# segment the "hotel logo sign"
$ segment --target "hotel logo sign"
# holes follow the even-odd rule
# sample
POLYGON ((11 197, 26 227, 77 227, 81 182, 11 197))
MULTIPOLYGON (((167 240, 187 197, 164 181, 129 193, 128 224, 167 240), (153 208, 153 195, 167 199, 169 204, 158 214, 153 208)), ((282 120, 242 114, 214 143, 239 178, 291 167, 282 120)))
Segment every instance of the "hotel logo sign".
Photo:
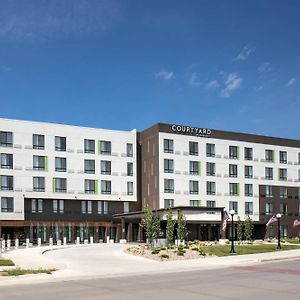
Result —
POLYGON ((211 130, 206 128, 201 128, 188 126, 178 125, 172 125, 171 128, 172 132, 179 134, 191 135, 205 137, 210 137, 211 135, 211 130))

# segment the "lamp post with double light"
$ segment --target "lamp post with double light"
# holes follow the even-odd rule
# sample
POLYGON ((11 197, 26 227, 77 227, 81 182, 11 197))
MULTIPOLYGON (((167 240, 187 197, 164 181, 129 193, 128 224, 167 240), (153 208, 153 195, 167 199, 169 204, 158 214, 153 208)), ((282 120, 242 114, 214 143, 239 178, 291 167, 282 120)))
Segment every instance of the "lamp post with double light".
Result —
POLYGON ((235 209, 234 211, 233 209, 229 211, 229 213, 231 216, 231 222, 232 220, 231 225, 231 248, 230 253, 236 253, 234 247, 234 225, 233 218, 235 214, 235 209))
POLYGON ((282 216, 280 213, 277 213, 276 216, 278 223, 278 239, 277 250, 280 250, 281 248, 281 244, 280 240, 281 236, 280 227, 280 220, 282 216))

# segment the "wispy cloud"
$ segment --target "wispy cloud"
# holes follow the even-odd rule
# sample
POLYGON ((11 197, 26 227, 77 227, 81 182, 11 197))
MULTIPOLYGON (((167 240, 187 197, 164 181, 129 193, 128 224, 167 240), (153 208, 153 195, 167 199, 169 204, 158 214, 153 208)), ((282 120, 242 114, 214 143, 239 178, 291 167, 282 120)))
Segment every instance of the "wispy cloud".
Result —
POLYGON ((211 80, 213 81, 208 82, 206 86, 207 89, 216 89, 220 86, 217 80, 211 80))
POLYGON ((15 0, 11 0, 6 2, 1 1, 0 20, 0 38, 4 38, 14 40, 48 40, 49 38, 65 36, 80 36, 95 33, 103 33, 107 31, 117 22, 121 20, 121 7, 117 0, 53 0, 49 1, 43 0, 21 1, 15 0))
POLYGON ((170 80, 174 75, 175 74, 171 71, 168 71, 164 69, 162 69, 162 70, 156 73, 155 72, 155 77, 157 78, 161 78, 165 80, 170 80))
POLYGON ((269 62, 265 62, 261 64, 258 68, 258 72, 261 73, 270 72, 271 70, 271 64, 269 62))
POLYGON ((245 45, 247 46, 244 46, 240 53, 234 58, 235 61, 239 61, 246 60, 251 54, 255 52, 256 48, 249 45, 245 45))
POLYGON ((201 84, 200 80, 199 79, 199 75, 195 72, 194 72, 190 74, 189 79, 188 81, 189 85, 193 86, 197 86, 201 84))
POLYGON ((294 85, 297 80, 296 78, 292 78, 287 82, 286 87, 289 87, 293 85, 293 83, 294 85))
POLYGON ((241 84, 243 79, 236 73, 230 73, 226 76, 225 77, 224 82, 224 86, 226 86, 222 89, 221 94, 222 96, 228 98, 230 97, 232 92, 233 92, 240 87, 241 84))

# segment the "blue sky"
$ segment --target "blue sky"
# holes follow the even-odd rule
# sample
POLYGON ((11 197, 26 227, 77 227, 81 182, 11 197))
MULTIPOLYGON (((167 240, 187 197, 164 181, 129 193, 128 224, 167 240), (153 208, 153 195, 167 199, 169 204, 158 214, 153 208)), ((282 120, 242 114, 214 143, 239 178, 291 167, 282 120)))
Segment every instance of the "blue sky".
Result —
POLYGON ((141 130, 157 122, 165 122, 226 130, 237 131, 300 139, 300 2, 296 0, 234 1, 197 0, 193 1, 85 0, 30 0, 26 1, 10 0, 0 0, 0 98, 1 104, 0 117, 54 122, 102 128, 129 130, 135 128, 141 130))

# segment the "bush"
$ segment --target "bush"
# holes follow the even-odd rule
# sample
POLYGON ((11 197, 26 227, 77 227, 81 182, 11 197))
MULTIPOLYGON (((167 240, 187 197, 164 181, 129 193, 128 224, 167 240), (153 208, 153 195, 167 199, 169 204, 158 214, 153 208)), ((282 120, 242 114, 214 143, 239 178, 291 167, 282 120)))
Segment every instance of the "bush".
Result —
POLYGON ((160 249, 161 251, 166 250, 166 247, 161 246, 160 249))
POLYGON ((184 256, 185 252, 179 251, 177 253, 178 256, 184 256))
POLYGON ((153 249, 151 253, 154 254, 159 254, 160 250, 160 248, 155 248, 157 249, 153 249))
POLYGON ((169 259, 169 255, 167 254, 161 254, 160 257, 162 259, 169 259))
POLYGON ((199 251, 199 248, 198 247, 194 247, 190 250, 195 251, 199 251))
POLYGON ((203 256, 207 256, 206 255, 205 251, 201 248, 199 250, 198 249, 199 255, 203 256))

